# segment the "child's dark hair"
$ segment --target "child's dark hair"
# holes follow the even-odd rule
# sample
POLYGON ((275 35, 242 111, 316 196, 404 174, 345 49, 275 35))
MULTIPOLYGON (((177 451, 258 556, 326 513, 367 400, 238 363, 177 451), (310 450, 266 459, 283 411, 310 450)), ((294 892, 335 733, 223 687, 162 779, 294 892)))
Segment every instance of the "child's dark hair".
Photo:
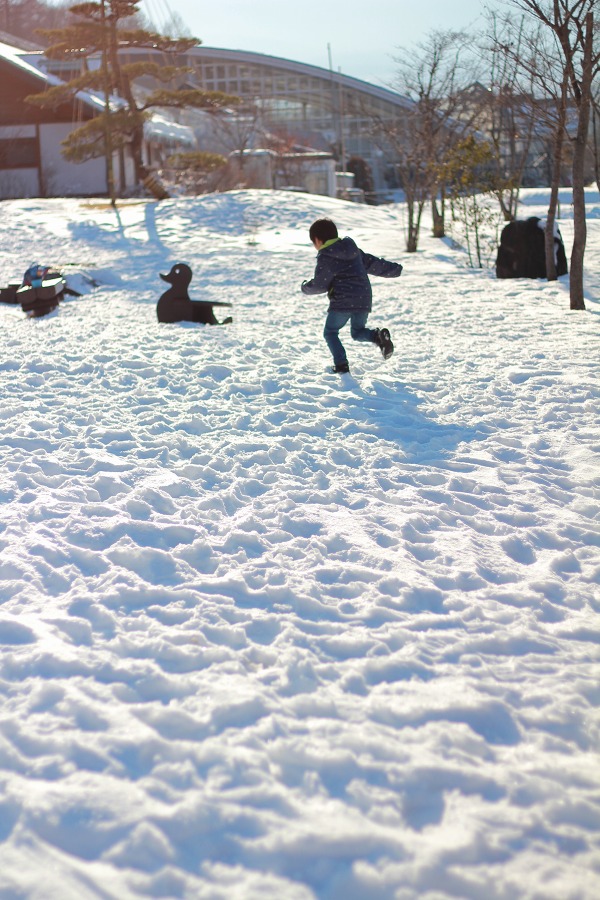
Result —
POLYGON ((338 237, 338 232, 335 224, 330 218, 325 218, 314 221, 309 230, 310 241, 314 243, 315 239, 318 239, 324 243, 338 237))

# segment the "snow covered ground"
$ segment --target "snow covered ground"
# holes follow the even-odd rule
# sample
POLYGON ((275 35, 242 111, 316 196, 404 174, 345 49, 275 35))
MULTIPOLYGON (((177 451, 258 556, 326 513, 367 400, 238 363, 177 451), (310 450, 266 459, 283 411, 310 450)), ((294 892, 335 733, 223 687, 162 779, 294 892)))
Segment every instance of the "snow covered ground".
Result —
MULTIPOLYGON (((100 201, 8 201, 0 204, 0 281, 19 278, 32 261, 93 276, 101 285, 42 319, 27 320, 19 307, 0 306, 1 354, 0 583, 0 896, 3 900, 117 898, 440 900, 444 898, 594 900, 600 896, 600 470, 599 463, 600 200, 590 191, 586 312, 569 312, 568 282, 497 281, 492 272, 467 269, 463 252, 424 233, 419 254, 403 253, 403 207, 370 208, 300 193, 237 192, 194 199, 125 203, 117 216, 100 201), (328 214, 367 251, 404 262, 400 280, 374 280, 373 325, 389 324, 397 353, 385 364, 374 347, 347 342, 352 376, 330 376, 322 329, 326 300, 301 296, 298 284, 312 274, 315 256, 306 229, 319 215, 328 214), (179 260, 193 267, 192 298, 233 301, 233 326, 158 325, 154 306, 165 285, 157 276, 179 260)), ((566 195, 560 225, 568 249, 573 229, 566 195)), ((545 197, 531 190, 528 211, 543 215, 545 197)))

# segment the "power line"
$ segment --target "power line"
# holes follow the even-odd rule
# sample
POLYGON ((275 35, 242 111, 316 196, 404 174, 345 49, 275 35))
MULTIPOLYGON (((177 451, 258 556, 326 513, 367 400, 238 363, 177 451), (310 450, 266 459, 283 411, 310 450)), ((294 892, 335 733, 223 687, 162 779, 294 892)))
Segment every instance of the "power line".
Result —
POLYGON ((157 31, 163 31, 168 24, 174 19, 174 14, 167 0, 146 0, 145 5, 149 7, 148 17, 155 26, 157 31))

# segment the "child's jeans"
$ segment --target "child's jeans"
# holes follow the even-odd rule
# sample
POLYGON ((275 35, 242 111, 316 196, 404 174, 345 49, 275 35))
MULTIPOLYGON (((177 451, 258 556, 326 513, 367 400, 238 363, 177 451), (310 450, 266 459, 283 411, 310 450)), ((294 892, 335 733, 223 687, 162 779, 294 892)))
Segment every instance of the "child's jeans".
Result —
POLYGON ((351 336, 353 340, 368 342, 374 342, 376 330, 365 327, 370 311, 362 310, 357 311, 345 310, 330 310, 327 315, 324 328, 323 335, 333 358, 334 365, 339 365, 347 362, 346 352, 338 334, 350 319, 351 327, 351 336))

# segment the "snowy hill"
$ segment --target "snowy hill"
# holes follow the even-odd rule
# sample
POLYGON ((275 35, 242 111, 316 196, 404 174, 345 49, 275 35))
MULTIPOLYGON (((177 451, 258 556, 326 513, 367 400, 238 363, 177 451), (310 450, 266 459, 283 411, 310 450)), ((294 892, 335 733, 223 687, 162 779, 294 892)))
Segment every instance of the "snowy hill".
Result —
MULTIPOLYGON (((600 203, 590 194, 587 312, 569 312, 568 282, 497 281, 491 272, 469 270, 460 250, 424 235, 419 254, 403 254, 403 207, 371 208, 308 195, 249 191, 181 200, 124 203, 117 215, 101 201, 5 201, 0 208, 0 279, 19 278, 33 260, 75 274, 88 291, 42 319, 27 320, 19 307, 0 305, 1 357, 0 581, 0 896, 5 900, 161 897, 360 900, 443 898, 595 898, 600 897, 600 532, 599 447, 600 203), (306 229, 321 214, 329 215, 367 251, 404 263, 401 279, 375 280, 372 325, 389 325, 397 352, 384 364, 375 347, 347 341, 352 377, 327 375, 328 353, 321 336, 327 300, 301 296, 298 284, 312 275, 315 256, 306 229), (155 305, 165 286, 158 276, 177 260, 193 267, 192 298, 232 301, 234 324, 227 327, 156 323, 155 305)), ((568 248, 571 236, 568 199, 559 224, 568 248)), ((543 215, 545 197, 529 192, 529 211, 543 215)))

